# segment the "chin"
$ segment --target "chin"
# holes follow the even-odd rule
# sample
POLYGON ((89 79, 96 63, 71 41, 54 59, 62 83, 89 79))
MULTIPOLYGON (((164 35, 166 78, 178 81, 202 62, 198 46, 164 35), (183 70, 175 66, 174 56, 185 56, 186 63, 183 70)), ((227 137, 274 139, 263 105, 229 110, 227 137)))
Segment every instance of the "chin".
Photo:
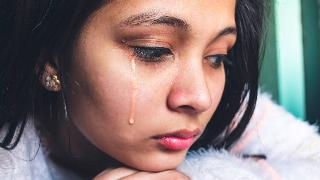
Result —
POLYGON ((176 164, 157 164, 154 163, 150 164, 146 164, 142 166, 135 168, 142 171, 153 172, 161 172, 163 171, 176 169, 180 163, 176 164))
POLYGON ((138 158, 128 165, 133 168, 141 171, 154 172, 159 172, 163 171, 176 169, 182 162, 183 161, 186 154, 187 153, 179 154, 171 153, 173 154, 169 154, 147 157, 144 154, 144 158, 138 158))

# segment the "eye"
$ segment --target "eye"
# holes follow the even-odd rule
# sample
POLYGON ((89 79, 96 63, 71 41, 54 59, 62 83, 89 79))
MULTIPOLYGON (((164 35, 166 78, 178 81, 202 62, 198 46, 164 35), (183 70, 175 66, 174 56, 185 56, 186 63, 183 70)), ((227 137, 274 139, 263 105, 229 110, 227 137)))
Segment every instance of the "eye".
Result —
POLYGON ((134 55, 146 62, 160 62, 164 60, 166 58, 173 57, 173 53, 172 52, 169 48, 161 47, 150 47, 134 46, 133 49, 134 55))
POLYGON ((219 69, 222 65, 222 63, 227 62, 229 62, 228 58, 226 54, 216 54, 218 55, 207 56, 206 58, 209 62, 210 66, 214 68, 215 69, 219 69))

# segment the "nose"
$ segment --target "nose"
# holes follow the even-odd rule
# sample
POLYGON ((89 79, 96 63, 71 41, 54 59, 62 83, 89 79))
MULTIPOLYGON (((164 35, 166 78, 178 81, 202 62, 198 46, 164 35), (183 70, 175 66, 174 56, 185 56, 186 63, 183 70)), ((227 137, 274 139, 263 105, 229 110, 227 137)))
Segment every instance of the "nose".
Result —
POLYGON ((167 102, 169 109, 178 112, 182 112, 192 114, 204 112, 210 108, 212 104, 210 93, 208 88, 205 75, 202 64, 203 63, 191 63, 180 66, 174 82, 173 82, 168 96, 167 102))

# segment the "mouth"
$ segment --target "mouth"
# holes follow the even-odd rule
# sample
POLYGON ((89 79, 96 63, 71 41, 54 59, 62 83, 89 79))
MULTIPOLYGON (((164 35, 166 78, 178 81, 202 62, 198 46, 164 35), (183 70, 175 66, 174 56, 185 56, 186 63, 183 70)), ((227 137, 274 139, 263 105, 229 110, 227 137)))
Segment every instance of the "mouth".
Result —
POLYGON ((153 136, 152 139, 155 139, 161 147, 165 149, 170 150, 176 151, 183 150, 190 148, 195 138, 201 134, 201 130, 199 129, 192 130, 184 129, 182 130, 176 131, 174 132, 161 135, 153 136))

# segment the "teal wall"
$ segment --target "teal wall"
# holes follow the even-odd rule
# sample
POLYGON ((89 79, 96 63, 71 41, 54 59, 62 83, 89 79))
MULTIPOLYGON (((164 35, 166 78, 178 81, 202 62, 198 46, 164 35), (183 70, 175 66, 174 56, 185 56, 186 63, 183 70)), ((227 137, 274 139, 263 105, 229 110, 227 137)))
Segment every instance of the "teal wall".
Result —
POLYGON ((274 0, 273 3, 272 15, 269 19, 267 43, 266 48, 266 54, 263 62, 263 66, 261 76, 261 88, 265 91, 270 92, 273 96, 274 100, 285 107, 285 108, 296 116, 314 123, 320 119, 320 54, 319 56, 320 49, 319 45, 320 39, 320 32, 319 13, 320 8, 318 0, 274 0))
POLYGON ((269 92, 273 97, 273 99, 279 103, 278 80, 277 59, 276 46, 277 48, 276 38, 275 33, 276 33, 274 9, 272 9, 271 17, 267 20, 268 25, 266 41, 267 41, 265 49, 265 57, 263 60, 261 72, 261 83, 260 88, 264 91, 269 92))
POLYGON ((320 59, 320 0, 317 3, 317 0, 302 0, 302 18, 303 30, 304 58, 305 72, 306 94, 306 109, 307 119, 313 123, 320 120, 320 59))

